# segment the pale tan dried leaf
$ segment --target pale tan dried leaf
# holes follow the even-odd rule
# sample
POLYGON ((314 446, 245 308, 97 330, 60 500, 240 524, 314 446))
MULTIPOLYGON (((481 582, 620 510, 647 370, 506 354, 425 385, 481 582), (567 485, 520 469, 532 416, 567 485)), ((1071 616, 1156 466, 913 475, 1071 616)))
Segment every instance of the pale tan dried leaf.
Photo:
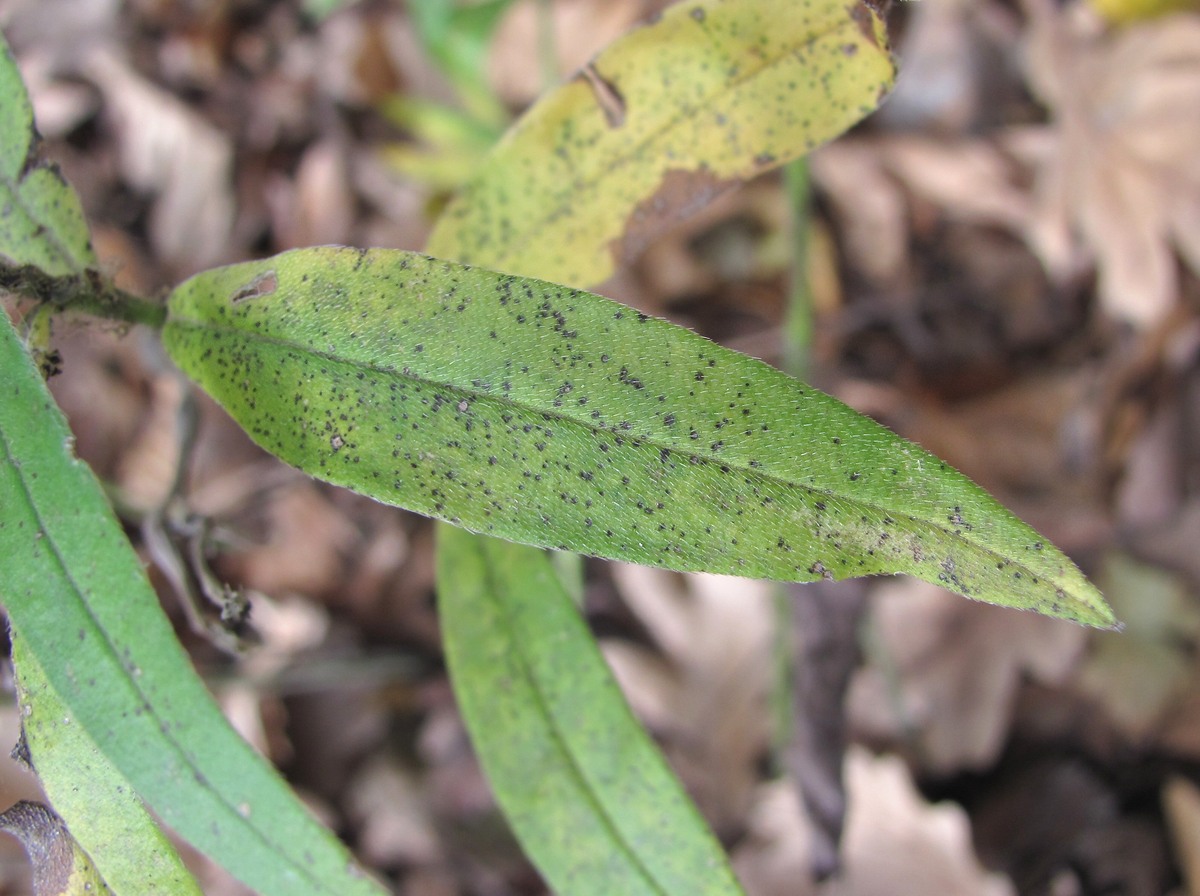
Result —
POLYGON ((356 774, 346 796, 347 811, 358 832, 358 850, 363 859, 373 868, 429 864, 440 858, 441 850, 429 809, 419 782, 412 771, 381 755, 376 755, 356 774))
POLYGON ((733 867, 748 896, 813 896, 817 891, 812 879, 809 861, 809 826, 803 815, 794 786, 784 778, 762 783, 755 791, 746 820, 746 831, 731 854, 733 867))
POLYGON ((1031 14, 1027 69, 1030 83, 1050 107, 1058 142, 1057 152, 1043 164, 1037 176, 1042 221, 1031 229, 1031 236, 1052 274, 1063 276, 1061 234, 1067 228, 1093 253, 1099 274, 1099 299, 1111 315, 1144 328, 1161 321, 1178 299, 1175 248, 1196 268, 1198 238, 1189 230, 1200 195, 1200 174, 1195 163, 1195 147, 1200 144, 1200 102, 1200 16, 1182 13, 1108 32, 1080 10, 1062 12, 1046 0, 1025 0, 1031 14))
POLYGON ((704 812, 718 829, 735 822, 745 810, 758 777, 757 762, 769 738, 767 699, 772 674, 773 602, 770 584, 727 576, 684 575, 627 564, 614 564, 613 575, 627 604, 651 633, 662 655, 660 659, 637 647, 608 645, 606 653, 634 706, 648 712, 650 725, 665 735, 668 754, 704 812))
POLYGON ((132 187, 155 195, 148 229, 151 242, 162 259, 176 267, 180 273, 190 273, 210 266, 224 259, 234 216, 232 189, 232 148, 230 138, 174 97, 137 74, 124 59, 107 49, 97 49, 82 64, 83 71, 99 88, 116 132, 123 175, 132 187))
POLYGON ((954 894, 958 896, 1009 896, 1016 891, 1006 877, 983 870, 971 846, 970 825, 964 810, 953 804, 930 805, 920 797, 903 762, 895 756, 873 757, 858 747, 847 754, 846 771, 849 795, 849 809, 843 846, 844 874, 819 890, 821 896, 911 896, 930 894, 954 894))
POLYGON ((906 128, 938 128, 953 132, 964 132, 977 111, 979 101, 976 74, 978 60, 969 22, 972 11, 979 5, 963 0, 941 0, 933 3, 914 3, 907 19, 900 54, 904 61, 903 76, 879 113, 880 118, 906 128))
POLYGON ((1198 674, 1193 654, 1200 637, 1200 608, 1183 580, 1170 572, 1118 554, 1108 558, 1098 580, 1126 627, 1122 633, 1096 634, 1094 646, 1076 681, 1076 688, 1096 701, 1127 741, 1137 744, 1157 741, 1161 731, 1179 711, 1189 689, 1193 688, 1198 674))
POLYGON ((1200 896, 1200 787, 1186 778, 1174 776, 1166 782, 1163 793, 1163 801, 1167 823, 1176 856, 1189 896, 1200 896))
POLYGON ((173 372, 164 372, 151 381, 147 412, 140 430, 121 455, 116 477, 122 493, 122 499, 133 508, 147 512, 165 505, 175 481, 180 460, 180 412, 186 387, 179 375, 173 372))
POLYGON ((277 174, 268 182, 266 197, 271 214, 276 247, 280 249, 317 245, 350 244, 355 214, 355 206, 349 179, 348 164, 342 148, 332 139, 311 145, 301 157, 294 180, 288 180, 277 174))
POLYGON ((838 141, 809 155, 810 171, 815 182, 831 201, 834 213, 841 227, 849 265, 877 284, 893 283, 903 278, 907 268, 909 234, 906 203, 898 184, 887 174, 881 154, 874 144, 858 141, 838 141))
POLYGON ((933 203, 949 218, 971 223, 997 226, 1019 232, 1025 228, 1032 212, 1032 204, 1026 192, 1017 186, 1013 169, 995 145, 985 140, 948 140, 906 135, 890 138, 882 148, 888 168, 917 195, 933 203))
POLYGON ((853 727, 870 739, 904 746, 907 738, 922 767, 938 775, 987 767, 999 756, 1010 726, 1018 686, 1024 676, 1052 685, 1063 682, 1075 666, 1086 639, 1085 629, 1030 614, 1008 612, 991 607, 968 604, 933 586, 906 579, 881 585, 872 610, 868 646, 871 662, 851 685, 850 712, 853 727))

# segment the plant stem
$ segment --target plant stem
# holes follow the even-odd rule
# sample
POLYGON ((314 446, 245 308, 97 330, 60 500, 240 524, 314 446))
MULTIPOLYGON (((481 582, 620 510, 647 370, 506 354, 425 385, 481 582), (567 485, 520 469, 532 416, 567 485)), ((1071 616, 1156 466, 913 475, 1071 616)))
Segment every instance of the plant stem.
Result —
MULTIPOLYGON (((782 328, 781 368, 798 379, 807 376, 813 330, 813 306, 807 263, 810 204, 808 167, 805 159, 799 158, 783 167, 784 186, 789 214, 788 222, 791 263, 785 316, 782 328)), ((785 753, 792 739, 796 699, 794 673, 796 660, 793 633, 795 611, 791 589, 778 584, 774 594, 775 636, 773 647, 775 675, 772 698, 773 736, 772 753, 777 771, 786 768, 785 753)))
POLYGON ((61 310, 77 311, 112 320, 141 324, 159 329, 165 324, 166 307, 121 290, 95 271, 90 270, 75 274, 56 276, 50 275, 35 266, 15 266, 0 262, 0 291, 28 297, 61 310))
POLYGON ((786 373, 801 379, 806 378, 813 333, 813 298, 811 294, 808 265, 810 202, 809 168, 805 159, 797 159, 784 167, 784 182, 790 216, 790 252, 792 260, 787 309, 783 327, 783 368, 786 373))

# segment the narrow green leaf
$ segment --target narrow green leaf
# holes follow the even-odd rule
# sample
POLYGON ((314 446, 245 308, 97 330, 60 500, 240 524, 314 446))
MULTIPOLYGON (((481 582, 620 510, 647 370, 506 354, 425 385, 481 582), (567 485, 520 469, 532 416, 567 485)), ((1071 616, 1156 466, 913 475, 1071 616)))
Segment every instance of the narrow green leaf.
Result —
POLYGON ((521 548, 447 527, 440 532, 438 553, 439 613, 443 626, 455 634, 446 638, 447 659, 456 684, 456 694, 483 766, 522 845, 556 891, 577 896, 620 894, 728 894, 741 893, 721 850, 652 742, 631 714, 594 641, 544 551, 521 548))
POLYGON ((314 476, 467 528, 516 541, 671 568, 797 581, 904 571, 973 598, 1108 627, 1114 620, 1099 594, 1065 556, 954 469, 835 400, 754 359, 726 350, 689 331, 588 293, 396 251, 318 248, 206 272, 179 286, 170 297, 164 343, 170 355, 267 449, 314 476))
POLYGON ((666 9, 658 20, 631 32, 601 53, 578 77, 542 99, 510 130, 473 181, 442 215, 428 245, 431 253, 499 269, 583 286, 602 281, 621 263, 636 255, 667 219, 696 209, 738 182, 795 157, 844 130, 876 107, 895 77, 883 25, 873 10, 860 0, 685 0, 666 9))
POLYGON ((27 757, 58 814, 71 820, 70 834, 95 863, 108 886, 117 894, 162 894, 166 896, 200 896, 201 892, 162 830, 146 810, 130 782, 117 769, 75 719, 71 709, 47 679, 39 661, 16 626, 11 628, 12 652, 27 757))
POLYGON ((23 82, 8 45, 0 34, 0 256, 18 265, 32 265, 51 275, 77 273, 96 265, 87 226, 78 197, 54 166, 38 158, 32 108, 23 82))
POLYGON ((263 893, 373 894, 383 892, 359 873, 340 844, 312 818, 273 770, 229 727, 176 640, 139 563, 89 469, 73 457, 67 426, 4 314, 0 317, 0 594, 13 625, 74 720, 161 819, 243 881, 263 893))
POLYGON ((17 838, 22 844, 33 866, 33 896, 105 896, 112 893, 86 853, 74 839, 60 817, 44 805, 22 800, 0 815, 0 830, 17 838))

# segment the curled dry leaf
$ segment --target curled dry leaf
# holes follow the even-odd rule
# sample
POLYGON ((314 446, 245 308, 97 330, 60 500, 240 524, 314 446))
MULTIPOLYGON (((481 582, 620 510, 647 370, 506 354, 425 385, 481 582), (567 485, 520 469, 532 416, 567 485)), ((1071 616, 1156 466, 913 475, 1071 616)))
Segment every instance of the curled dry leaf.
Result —
POLYGON ((1059 12, 1049 0, 1027 0, 1031 15, 1027 71, 1032 86, 1051 110, 1057 142, 1039 166, 1041 210, 1033 238, 1052 274, 1068 274, 1078 265, 1080 251, 1093 256, 1098 269, 1101 302, 1111 315, 1143 327, 1161 321, 1174 303, 1178 288, 1174 249, 1193 270, 1200 271, 1200 171, 1194 162, 1200 139, 1200 52, 1200 15, 1181 14, 1134 25, 1116 32, 1099 32, 1093 20, 1059 12))

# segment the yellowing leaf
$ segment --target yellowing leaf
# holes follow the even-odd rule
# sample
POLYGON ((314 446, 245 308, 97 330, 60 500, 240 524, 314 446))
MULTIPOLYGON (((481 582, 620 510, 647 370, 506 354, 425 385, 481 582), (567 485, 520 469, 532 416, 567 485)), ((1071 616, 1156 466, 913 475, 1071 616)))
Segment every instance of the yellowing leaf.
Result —
POLYGON ((1091 6, 1109 21, 1119 23, 1127 23, 1187 10, 1200 10, 1200 4, 1193 0, 1089 0, 1091 6))
POLYGON ((429 243, 430 251, 502 270, 587 286, 605 279, 617 264, 636 254, 665 221, 695 209, 739 181, 798 156, 845 129, 875 108, 895 76, 882 23, 866 4, 825 0, 697 0, 673 5, 654 21, 613 44, 571 81, 534 106, 496 148, 476 178, 444 212, 429 243))

